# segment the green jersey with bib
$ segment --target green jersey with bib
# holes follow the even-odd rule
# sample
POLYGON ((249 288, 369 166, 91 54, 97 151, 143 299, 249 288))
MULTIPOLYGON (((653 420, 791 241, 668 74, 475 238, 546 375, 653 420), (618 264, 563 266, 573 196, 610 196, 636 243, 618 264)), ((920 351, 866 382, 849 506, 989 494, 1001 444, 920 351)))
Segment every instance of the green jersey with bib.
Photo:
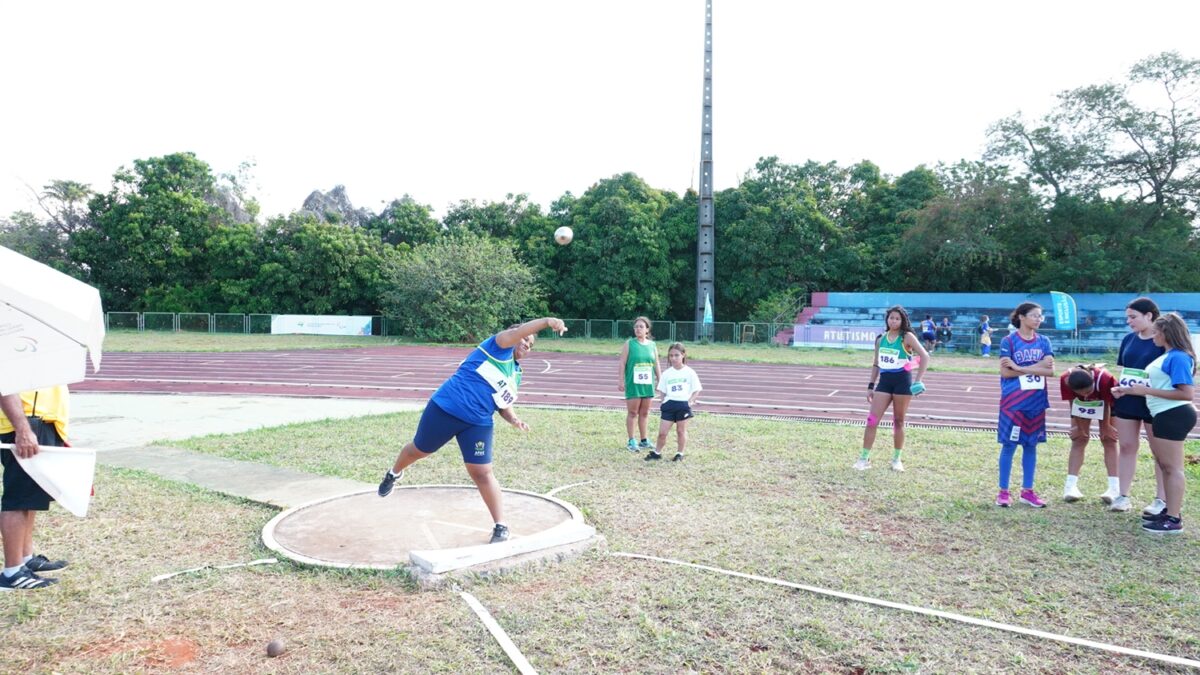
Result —
POLYGON ((627 343, 627 357, 625 367, 625 398, 652 398, 655 394, 655 368, 658 356, 655 341, 647 341, 644 345, 635 338, 630 338, 627 343))

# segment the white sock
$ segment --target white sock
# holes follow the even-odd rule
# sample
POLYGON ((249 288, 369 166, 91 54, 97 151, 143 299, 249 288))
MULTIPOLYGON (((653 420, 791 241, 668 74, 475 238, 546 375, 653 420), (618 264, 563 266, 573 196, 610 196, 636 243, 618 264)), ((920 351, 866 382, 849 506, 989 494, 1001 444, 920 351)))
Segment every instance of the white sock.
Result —
POLYGON ((33 557, 33 555, 28 555, 23 557, 22 561, 22 565, 23 565, 29 562, 33 557))
POLYGON ((399 473, 394 473, 390 468, 387 473, 394 478, 398 478, 403 474, 403 470, 398 474, 399 473))
POLYGON ((12 577, 21 569, 23 565, 21 565, 14 567, 8 567, 3 569, 3 575, 6 577, 12 577))
POLYGON ((1119 492, 1119 477, 1109 476, 1108 479, 1108 492, 1119 492))
POLYGON ((1078 476, 1074 475, 1067 475, 1064 488, 1068 490, 1077 486, 1078 476))

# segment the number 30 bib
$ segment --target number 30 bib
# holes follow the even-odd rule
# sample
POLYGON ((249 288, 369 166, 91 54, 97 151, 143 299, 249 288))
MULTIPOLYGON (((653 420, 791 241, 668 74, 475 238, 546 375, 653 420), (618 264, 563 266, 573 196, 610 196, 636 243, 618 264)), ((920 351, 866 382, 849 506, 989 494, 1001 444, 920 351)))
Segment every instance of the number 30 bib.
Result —
POLYGON ((1045 382, 1043 377, 1039 375, 1024 374, 1019 377, 1020 387, 1021 390, 1040 390, 1045 389, 1045 382))

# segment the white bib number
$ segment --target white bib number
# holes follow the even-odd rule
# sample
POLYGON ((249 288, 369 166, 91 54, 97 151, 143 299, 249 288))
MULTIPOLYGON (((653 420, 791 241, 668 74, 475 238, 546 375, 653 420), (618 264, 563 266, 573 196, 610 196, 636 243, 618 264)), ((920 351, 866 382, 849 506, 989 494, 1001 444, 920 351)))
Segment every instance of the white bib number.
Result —
POLYGON ((1045 381, 1043 377, 1039 375, 1026 374, 1019 376, 1020 388, 1022 390, 1041 390, 1045 389, 1045 381))
POLYGON ((494 364, 486 360, 477 368, 477 372, 494 389, 492 397, 498 409, 506 409, 512 406, 517 400, 517 387, 515 381, 502 373, 494 364))
POLYGON ((650 364, 635 364, 633 370, 633 381, 634 385, 653 385, 653 366, 650 364))
POLYGON ((1118 378, 1118 385, 1122 387, 1134 386, 1139 384, 1147 387, 1151 386, 1149 375, 1147 371, 1127 367, 1123 367, 1118 378))
POLYGON ((878 357, 877 364, 880 369, 894 370, 903 366, 903 362, 900 358, 900 353, 898 349, 880 348, 878 351, 878 357))
POLYGON ((1087 419, 1103 420, 1105 415, 1105 403, 1102 401, 1083 401, 1079 399, 1074 399, 1071 410, 1072 417, 1087 419))

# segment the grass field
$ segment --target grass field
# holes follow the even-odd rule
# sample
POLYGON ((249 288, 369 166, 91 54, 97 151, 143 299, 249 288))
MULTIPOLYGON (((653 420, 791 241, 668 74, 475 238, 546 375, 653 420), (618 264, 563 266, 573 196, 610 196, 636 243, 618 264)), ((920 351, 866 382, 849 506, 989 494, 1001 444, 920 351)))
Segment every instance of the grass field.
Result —
MULTIPOLYGON (((662 556, 1191 658, 1200 654, 1200 530, 1166 541, 1139 532, 1137 514, 1108 514, 1095 499, 1104 486, 1098 452, 1089 456, 1081 483, 1089 501, 1071 505, 1058 501, 1066 458, 1065 440, 1053 439, 1040 453, 1038 486, 1052 504, 1045 510, 994 508, 996 443, 990 434, 911 429, 904 475, 879 468, 861 474, 850 470, 862 433, 857 428, 703 415, 695 421, 687 461, 647 463, 619 448, 623 427, 621 413, 524 409, 531 433, 497 429, 497 474, 506 487, 543 492, 565 484, 592 481, 557 495, 577 505, 614 550, 662 556)), ((418 591, 402 573, 353 573, 280 565, 193 574, 150 585, 155 574, 202 565, 245 561, 268 555, 258 538, 273 509, 130 472, 101 470, 92 514, 84 521, 55 510, 40 523, 39 549, 74 560, 52 592, 0 594, 0 623, 7 629, 0 672, 124 672, 180 669, 192 672, 513 672, 505 657, 466 605, 452 591, 418 591), (276 636, 291 646, 283 657, 268 661, 262 647, 276 636)), ((814 672, 1164 672, 1153 663, 835 600, 710 573, 591 552, 574 560, 464 585, 482 601, 538 670, 545 673, 814 672)), ((206 437, 178 444, 191 450, 373 482, 416 426, 417 412, 351 421, 303 424, 233 436, 206 437)), ((457 453, 449 450, 416 465, 404 484, 468 482, 457 453)), ((1139 507, 1152 490, 1149 460, 1141 463, 1135 490, 1139 507)), ((1184 512, 1197 513, 1197 492, 1192 490, 1184 512)), ((886 468, 887 450, 876 451, 877 466, 886 468)), ((1200 466, 1187 469, 1194 487, 1200 466)))
MULTIPOLYGON (((186 333, 115 331, 107 334, 104 345, 105 352, 209 352, 360 348, 422 343, 380 337, 186 333)), ((868 367, 871 362, 871 353, 862 350, 797 348, 759 345, 699 344, 688 343, 687 348, 691 359, 825 366, 868 367)), ((542 352, 609 355, 615 358, 623 342, 615 340, 542 338, 536 348, 542 352)), ((996 373, 996 360, 968 354, 939 354, 933 356, 931 370, 943 372, 996 373)), ((1089 358, 1115 364, 1115 356, 1089 358)), ((665 359, 667 343, 658 341, 659 350, 665 359)), ((468 349, 475 345, 458 345, 468 349)))

